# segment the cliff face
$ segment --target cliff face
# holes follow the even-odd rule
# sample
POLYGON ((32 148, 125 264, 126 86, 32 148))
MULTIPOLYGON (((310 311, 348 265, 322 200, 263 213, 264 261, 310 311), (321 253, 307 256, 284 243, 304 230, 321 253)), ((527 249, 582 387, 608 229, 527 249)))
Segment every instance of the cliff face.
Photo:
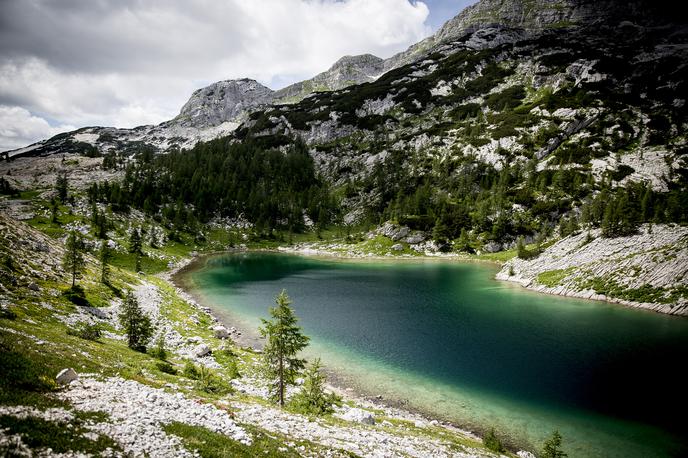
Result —
POLYGON ((459 14, 444 24, 436 33, 406 50, 386 60, 384 69, 387 71, 412 62, 423 56, 443 43, 460 38, 481 29, 500 29, 501 33, 498 41, 476 42, 475 47, 487 47, 515 41, 541 33, 546 30, 573 27, 593 27, 597 24, 618 24, 624 21, 636 21, 648 25, 670 21, 672 8, 668 7, 664 1, 653 2, 646 0, 632 0, 624 2, 613 0, 482 0, 467 7, 459 14))

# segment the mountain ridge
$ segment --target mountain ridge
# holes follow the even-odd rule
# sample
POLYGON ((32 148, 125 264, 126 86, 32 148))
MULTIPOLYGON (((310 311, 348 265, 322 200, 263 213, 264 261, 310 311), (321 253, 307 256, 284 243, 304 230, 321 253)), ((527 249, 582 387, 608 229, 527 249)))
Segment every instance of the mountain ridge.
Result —
MULTIPOLYGON (((611 12, 619 12, 618 3, 612 0, 593 2, 586 0, 483 0, 467 7, 445 23, 436 33, 387 59, 382 59, 368 54, 342 57, 327 70, 311 78, 274 91, 249 78, 220 81, 194 91, 175 118, 157 125, 145 125, 129 129, 109 127, 85 127, 41 141, 25 147, 5 152, 10 157, 26 154, 49 154, 53 152, 67 152, 74 143, 81 143, 75 136, 85 132, 97 138, 104 132, 106 138, 115 137, 116 142, 86 142, 103 153, 123 144, 146 143, 160 151, 191 147, 198 142, 229 134, 254 110, 270 104, 295 103, 314 93, 344 89, 349 86, 373 81, 383 74, 427 55, 447 41, 471 34, 474 38, 467 46, 480 49, 517 41, 546 28, 555 28, 594 23, 611 12), (239 89, 241 85, 255 87, 260 86, 260 90, 239 89), (214 95, 217 88, 217 94, 229 94, 225 98, 214 95), (72 142, 63 142, 71 134, 72 142)), ((662 11, 660 7, 651 7, 647 0, 635 0, 624 3, 623 16, 629 19, 649 20, 639 13, 647 10, 662 11)))

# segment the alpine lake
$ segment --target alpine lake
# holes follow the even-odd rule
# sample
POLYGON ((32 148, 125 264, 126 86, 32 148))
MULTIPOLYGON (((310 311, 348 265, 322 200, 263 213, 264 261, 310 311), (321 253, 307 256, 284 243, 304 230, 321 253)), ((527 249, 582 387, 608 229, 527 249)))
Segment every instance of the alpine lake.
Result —
POLYGON ((312 339, 304 357, 320 357, 334 383, 368 396, 382 395, 384 400, 479 433, 493 428, 509 445, 537 452, 555 428, 561 432, 568 457, 655 457, 688 456, 687 422, 688 352, 688 319, 594 301, 572 299, 536 293, 493 278, 498 268, 492 264, 435 260, 337 260, 267 252, 246 252, 206 257, 182 275, 184 284, 205 304, 253 339, 279 291, 286 288, 304 333, 312 339))

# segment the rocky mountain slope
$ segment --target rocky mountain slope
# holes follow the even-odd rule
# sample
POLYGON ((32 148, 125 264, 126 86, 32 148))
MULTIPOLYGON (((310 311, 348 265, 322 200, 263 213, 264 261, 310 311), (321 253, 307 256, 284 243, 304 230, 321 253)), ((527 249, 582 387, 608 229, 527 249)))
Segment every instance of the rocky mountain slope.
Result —
POLYGON ((292 103, 300 101, 312 93, 337 90, 354 85, 376 80, 385 70, 385 60, 370 54, 354 56, 345 56, 340 59, 328 70, 315 76, 311 79, 296 83, 275 92, 275 103, 292 103))
MULTIPOLYGON (((79 152, 93 147, 102 153, 121 148, 133 150, 144 144, 162 152, 172 149, 193 147, 198 141, 205 141, 227 135, 243 122, 249 113, 265 105, 295 103, 314 93, 340 90, 353 85, 374 81, 384 73, 415 61, 430 53, 445 42, 457 39, 469 33, 474 33, 470 46, 476 49, 515 41, 545 30, 601 22, 619 12, 617 1, 591 2, 583 0, 533 0, 528 2, 496 0, 484 0, 467 8, 445 24, 438 32, 406 50, 385 60, 369 54, 355 56, 344 56, 329 69, 308 80, 296 83, 277 91, 272 91, 254 80, 244 79, 221 81, 195 91, 176 117, 157 126, 142 126, 132 129, 121 129, 106 127, 87 127, 9 152, 9 156, 30 155, 44 155, 62 152, 79 152), (491 31, 496 25, 502 32, 496 35, 491 31)), ((647 2, 636 0, 626 4, 623 13, 630 21, 638 17, 647 23, 647 2)))
POLYGON ((468 158, 500 168, 534 160, 537 170, 573 169, 588 172, 600 180, 606 172, 624 168, 611 179, 620 183, 646 180, 656 189, 666 189, 667 183, 683 178, 675 173, 682 166, 685 137, 681 132, 686 120, 684 93, 687 56, 685 26, 650 27, 619 21, 609 24, 597 24, 544 32, 535 38, 522 39, 511 29, 500 26, 485 27, 444 44, 425 59, 393 70, 372 83, 330 93, 316 94, 296 105, 276 107, 251 116, 251 120, 239 129, 239 137, 282 134, 302 137, 313 147, 313 154, 326 177, 338 184, 367 178, 388 157, 420 167, 414 174, 432 173, 429 161, 438 160, 457 168, 468 158))

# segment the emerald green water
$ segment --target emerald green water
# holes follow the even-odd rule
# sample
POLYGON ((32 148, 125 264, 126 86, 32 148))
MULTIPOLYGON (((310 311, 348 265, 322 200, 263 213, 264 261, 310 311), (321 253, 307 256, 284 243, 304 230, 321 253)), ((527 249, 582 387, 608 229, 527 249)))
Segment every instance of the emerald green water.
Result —
POLYGON ((554 428, 562 432, 569 457, 641 457, 682 456, 688 453, 685 429, 688 346, 688 320, 604 303, 541 295, 493 279, 496 270, 493 266, 453 262, 338 262, 274 253, 243 253, 210 258, 204 267, 191 273, 195 290, 207 303, 238 322, 245 329, 256 330, 281 288, 287 289, 305 332, 313 339, 306 356, 321 356, 325 365, 347 384, 367 393, 403 402, 410 407, 479 431, 491 427, 509 437, 512 443, 535 452, 554 428))

